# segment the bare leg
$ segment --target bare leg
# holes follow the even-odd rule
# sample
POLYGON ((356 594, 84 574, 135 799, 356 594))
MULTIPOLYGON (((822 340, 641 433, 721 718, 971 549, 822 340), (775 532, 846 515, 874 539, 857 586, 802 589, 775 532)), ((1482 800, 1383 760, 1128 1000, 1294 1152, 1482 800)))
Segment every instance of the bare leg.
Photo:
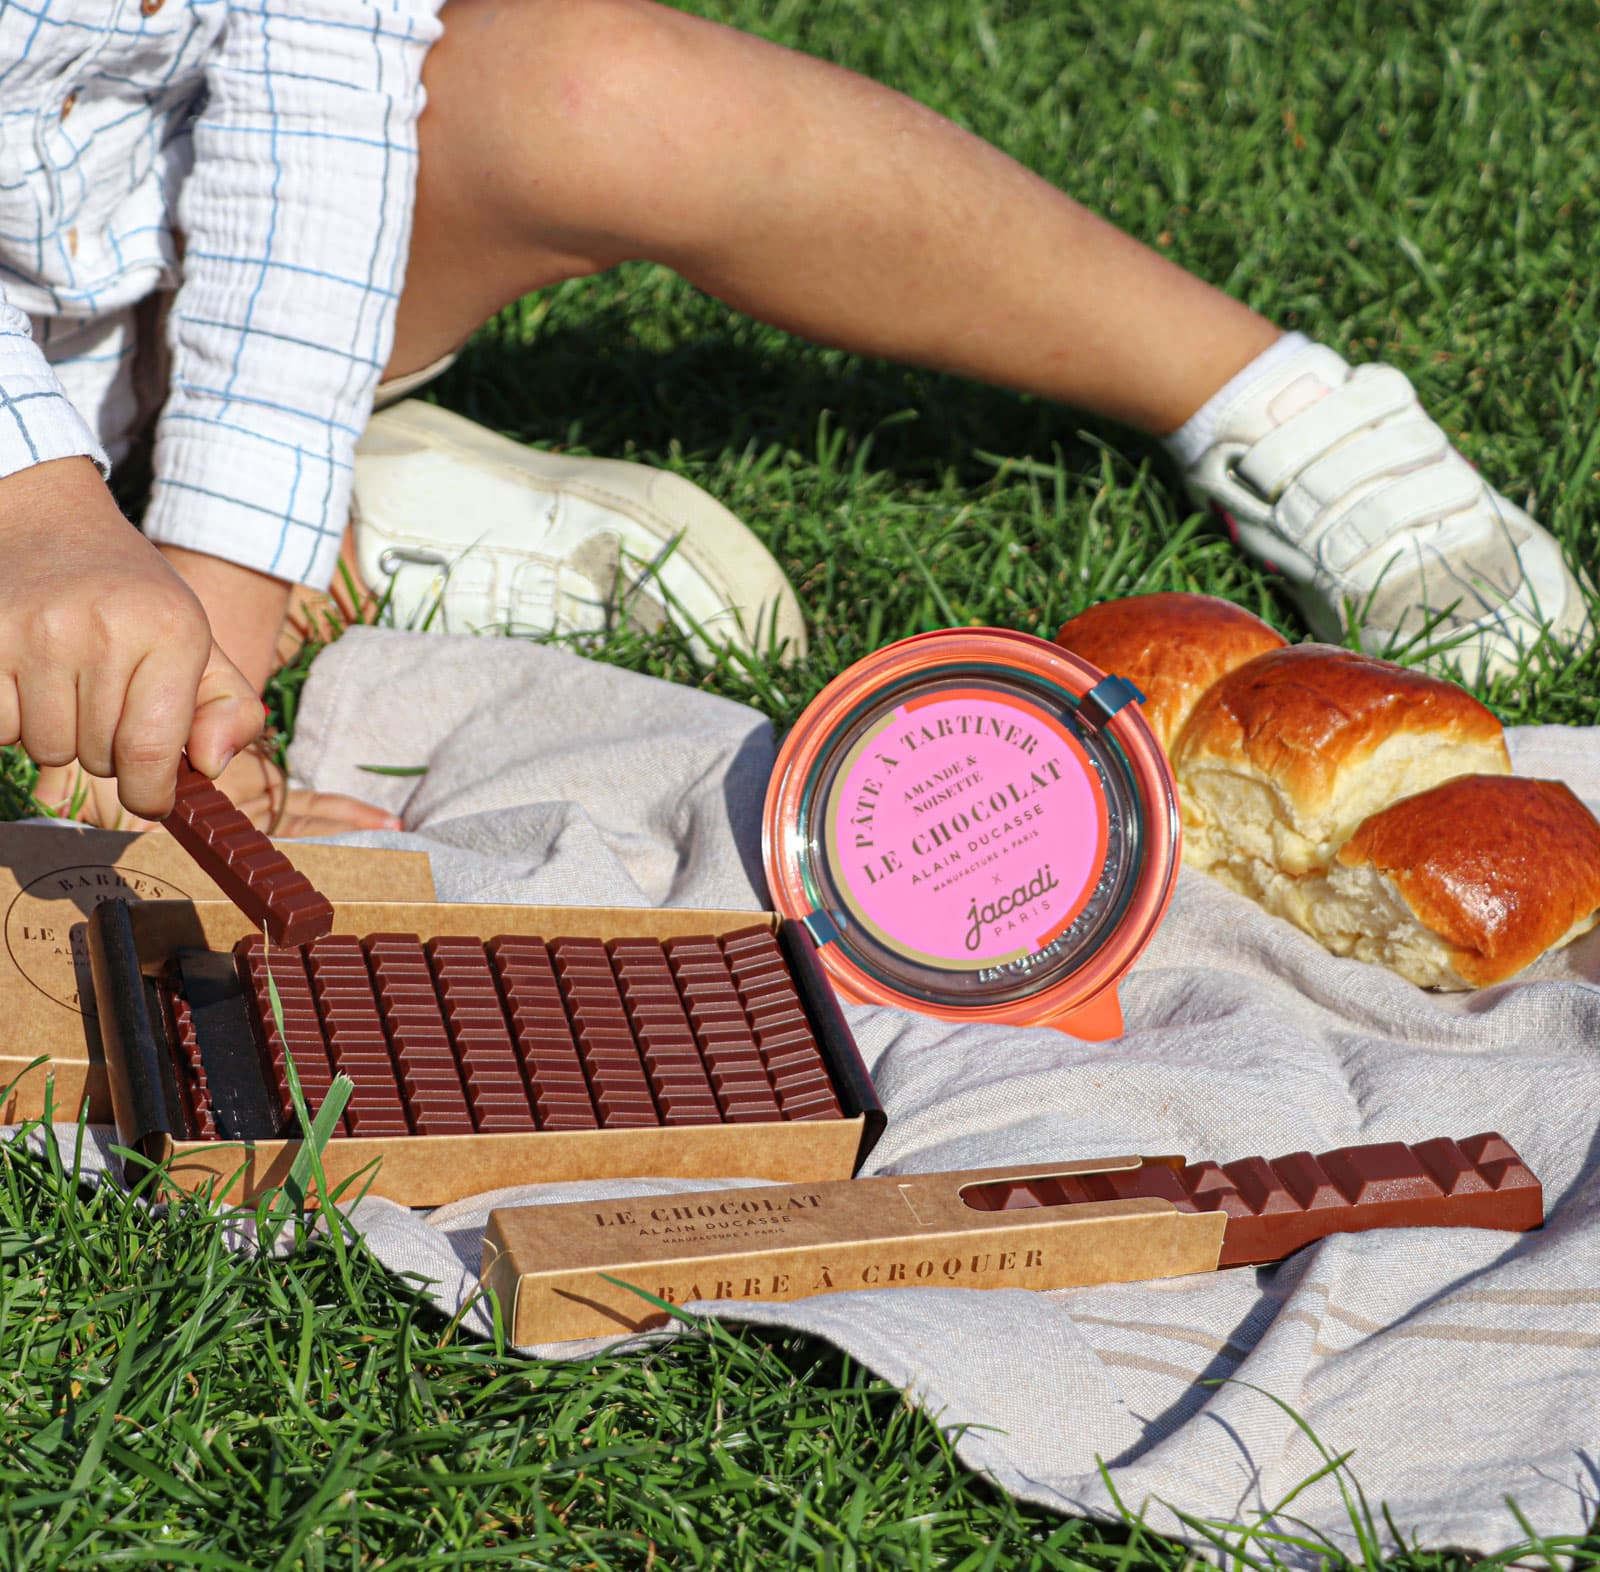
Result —
POLYGON ((997 151, 920 105, 856 74, 643 0, 449 0, 443 38, 428 57, 416 228, 390 374, 416 369, 463 341, 492 312, 530 290, 641 257, 662 263, 746 314, 822 343, 966 375, 1104 414, 1151 433, 1168 433, 1279 335, 1269 322, 1115 229, 997 151))

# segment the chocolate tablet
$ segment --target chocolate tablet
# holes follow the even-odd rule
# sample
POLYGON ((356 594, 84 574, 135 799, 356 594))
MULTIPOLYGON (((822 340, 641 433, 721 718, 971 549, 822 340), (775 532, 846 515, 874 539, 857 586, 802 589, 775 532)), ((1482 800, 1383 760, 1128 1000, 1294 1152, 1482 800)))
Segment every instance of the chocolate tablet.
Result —
MULTIPOLYGON (((442 937, 422 943, 415 934, 328 935, 304 947, 268 947, 258 934, 240 941, 234 952, 269 1091, 286 1123, 292 1116, 286 1065, 292 1057, 309 1103, 321 1102, 337 1070, 355 1085, 339 1133, 361 1136, 480 1134, 844 1118, 843 1108, 794 981, 770 932, 746 930, 723 945, 716 938, 600 940, 442 937), (760 991, 742 1000, 735 978, 756 969, 760 991)), ((203 1139, 216 1133, 200 1050, 186 1002, 171 979, 160 984, 175 1070, 191 1126, 203 1139)))
POLYGON ((1001 1210, 1142 1198, 1163 1198, 1183 1212, 1222 1212, 1228 1217, 1218 1266, 1273 1262, 1328 1234, 1414 1226, 1463 1226, 1516 1230, 1537 1227, 1542 1218, 1541 1185, 1502 1136, 1486 1132, 1458 1141, 1442 1137, 1411 1145, 1393 1142, 1344 1147, 1316 1155, 1304 1151, 1271 1160, 1253 1156, 1221 1164, 1206 1160, 1174 1167, 1148 1161, 1140 1168, 970 1187, 962 1196, 976 1210, 1001 1210))

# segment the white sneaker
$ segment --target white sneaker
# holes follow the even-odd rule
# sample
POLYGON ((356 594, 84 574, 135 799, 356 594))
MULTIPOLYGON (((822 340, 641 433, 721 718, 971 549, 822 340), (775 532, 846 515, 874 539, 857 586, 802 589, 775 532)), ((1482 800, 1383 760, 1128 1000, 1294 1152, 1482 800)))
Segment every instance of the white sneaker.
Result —
POLYGON ((1541 647, 1559 652, 1589 644, 1595 634, 1583 593, 1554 538, 1484 482, 1422 409, 1410 381, 1394 367, 1368 364, 1353 370, 1331 349, 1312 343, 1246 387, 1219 415, 1213 444, 1187 473, 1190 492, 1219 511, 1245 552, 1279 569, 1317 637, 1338 643, 1353 621, 1368 652, 1414 658, 1472 681, 1517 673, 1541 647))
POLYGON ((368 588, 389 598, 397 626, 595 635, 624 623, 650 633, 669 619, 686 632, 699 658, 712 661, 720 645, 792 662, 806 652, 805 622, 793 591, 773 556, 730 511, 683 477, 624 461, 564 456, 529 448, 436 406, 410 399, 374 415, 356 452, 352 522, 358 566, 368 588))

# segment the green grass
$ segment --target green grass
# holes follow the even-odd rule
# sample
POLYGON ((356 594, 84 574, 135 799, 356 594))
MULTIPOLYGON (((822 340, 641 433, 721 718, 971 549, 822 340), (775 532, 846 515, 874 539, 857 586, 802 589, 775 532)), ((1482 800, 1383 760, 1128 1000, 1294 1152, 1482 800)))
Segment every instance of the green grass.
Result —
MULTIPOLYGON (((0 1163, 0 1565, 700 1567, 1180 1568, 1186 1553, 1133 1527, 1084 1524, 1012 1502, 965 1473, 935 1425, 836 1353, 803 1339, 736 1330, 581 1366, 536 1364, 461 1338, 358 1251, 343 1265, 320 1243, 284 1262, 231 1255, 214 1218, 194 1204, 152 1215, 111 1191, 86 1192, 53 1160, 13 1146, 0 1163)), ((737 0, 713 14, 885 78, 957 118, 1197 272, 1357 359, 1392 359, 1482 470, 1592 564, 1600 555, 1600 289, 1591 250, 1600 215, 1600 15, 1591 3, 1276 5, 1170 0, 1020 8, 937 0, 897 8, 877 0, 737 0)), ((680 470, 722 497, 772 544, 812 614, 813 653, 801 667, 696 666, 681 640, 616 637, 599 656, 752 701, 783 724, 841 667, 886 640, 936 624, 997 623, 1048 632, 1088 601, 1142 589, 1191 588, 1225 595, 1302 634, 1273 583, 1187 508, 1163 459, 1121 431, 1027 399, 813 348, 737 318, 658 269, 637 265, 522 302, 484 332, 436 389, 440 401, 536 443, 643 459, 680 470)), ((1577 663, 1486 694, 1507 721, 1600 722, 1600 683, 1577 663)), ((0 816, 20 816, 32 771, 15 755, 0 759, 0 816)), ((309 652, 273 691, 287 732, 309 652)), ((1600 1566, 1599 1533, 1578 1545, 1530 1547, 1600 1566)), ((1411 1555, 1405 1567, 1460 1567, 1462 1558, 1411 1555)))
MULTIPOLYGON (((1008 1572, 1180 1572, 1192 1563, 1186 1550, 1140 1529, 1071 1521, 1013 1501, 966 1474, 937 1428, 896 1393, 823 1344, 711 1327, 666 1348, 571 1364, 541 1364, 510 1356, 500 1342, 471 1342, 409 1296, 366 1255, 311 1243, 289 1259, 232 1255, 213 1213, 190 1201, 153 1213, 112 1187, 86 1192, 53 1148, 0 1150, 0 1566, 18 1568, 186 1567, 585 1568, 943 1568, 1008 1572)), ((1543 1541, 1538 1555, 1570 1554, 1577 1568, 1600 1565, 1600 1542, 1543 1541)), ((1403 1563, 1417 1572, 1455 1572, 1464 1557, 1412 1554, 1403 1563)), ((1234 1534, 1235 1549, 1262 1565, 1275 1547, 1234 1534)), ((1495 1572, 1511 1555, 1478 1564, 1495 1572)))

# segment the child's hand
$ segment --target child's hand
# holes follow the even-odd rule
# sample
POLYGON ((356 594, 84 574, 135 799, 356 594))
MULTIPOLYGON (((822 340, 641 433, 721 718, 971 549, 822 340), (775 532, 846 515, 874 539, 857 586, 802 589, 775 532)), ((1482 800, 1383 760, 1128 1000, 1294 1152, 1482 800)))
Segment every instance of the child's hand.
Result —
POLYGON ((0 559, 6 566, 0 589, 0 746, 19 741, 42 766, 66 766, 76 759, 92 776, 115 776, 122 805, 135 816, 162 817, 172 806, 179 753, 186 748, 195 767, 214 776, 260 733, 264 718, 255 690, 215 643, 201 603, 149 542, 123 518, 90 460, 75 458, 43 463, 0 480, 0 559))

